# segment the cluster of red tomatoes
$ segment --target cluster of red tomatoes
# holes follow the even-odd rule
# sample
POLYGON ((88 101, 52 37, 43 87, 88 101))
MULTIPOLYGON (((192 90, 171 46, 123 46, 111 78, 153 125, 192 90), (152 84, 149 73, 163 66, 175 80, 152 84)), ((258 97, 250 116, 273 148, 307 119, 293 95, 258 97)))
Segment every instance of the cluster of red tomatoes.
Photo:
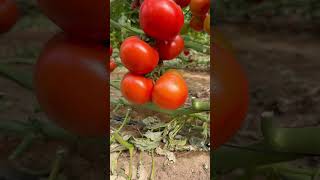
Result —
POLYGON ((188 96, 188 90, 187 85, 181 74, 175 70, 169 70, 158 77, 154 79, 147 77, 165 60, 171 60, 177 57, 184 49, 184 41, 180 34, 181 29, 184 23, 184 16, 181 7, 171 0, 145 0, 141 5, 139 13, 140 27, 146 34, 154 40, 154 43, 148 43, 136 36, 129 37, 122 42, 120 49, 120 57, 122 64, 130 71, 123 78, 121 82, 121 91, 123 96, 132 103, 141 105, 150 102, 152 102, 162 109, 174 110, 182 106, 185 102, 188 96))
POLYGON ((17 21, 19 17, 19 11, 16 2, 15 2, 12 0, 0 0, 0 34, 7 32, 12 28, 17 21))
POLYGON ((189 5, 191 13, 192 13, 192 17, 190 21, 190 26, 193 30, 198 31, 203 31, 203 30, 209 34, 210 34, 210 0, 175 0, 175 2, 181 6, 183 8, 188 6, 189 5))
POLYGON ((108 87, 108 78, 106 70, 107 54, 107 48, 104 42, 108 40, 109 28, 109 18, 106 13, 109 3, 99 0, 81 1, 83 0, 38 0, 38 4, 45 14, 64 31, 57 34, 47 42, 43 49, 35 67, 34 80, 35 89, 37 98, 40 105, 49 118, 65 129, 79 135, 88 136, 105 136, 108 132, 108 124, 106 107, 110 97, 106 95, 106 87, 108 87))

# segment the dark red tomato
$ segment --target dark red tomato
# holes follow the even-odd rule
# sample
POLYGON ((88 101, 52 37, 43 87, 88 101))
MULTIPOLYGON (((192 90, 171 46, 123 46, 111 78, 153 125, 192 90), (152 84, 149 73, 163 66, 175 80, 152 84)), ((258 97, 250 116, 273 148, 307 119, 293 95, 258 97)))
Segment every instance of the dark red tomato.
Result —
POLYGON ((188 96, 188 88, 186 83, 182 76, 175 70, 170 70, 165 73, 156 81, 152 94, 152 102, 158 106, 163 109, 172 110, 174 110, 184 105, 185 102, 188 96))
POLYGON ((190 54, 190 50, 186 49, 183 51, 185 56, 189 56, 190 54))
POLYGON ((114 60, 115 59, 110 59, 109 68, 110 68, 110 72, 113 72, 114 70, 117 66, 117 65, 114 60))
POLYGON ((156 45, 155 45, 158 51, 160 58, 160 59, 165 60, 170 60, 176 58, 184 49, 184 42, 183 38, 179 35, 177 35, 173 40, 167 41, 157 41, 156 45))
POLYGON ((144 32, 148 35, 158 40, 170 40, 179 34, 182 27, 184 23, 184 16, 181 7, 177 5, 174 1, 170 0, 145 0, 141 5, 139 17, 140 21, 140 25, 144 32))
POLYGON ((188 6, 191 0, 173 0, 182 8, 184 8, 188 6))
POLYGON ((191 28, 196 31, 199 31, 197 32, 203 31, 204 25, 205 16, 192 16, 190 22, 190 28, 191 28))
POLYGON ((159 59, 159 57, 158 52, 147 43, 135 36, 133 36, 128 38, 121 44, 120 51, 120 56, 122 64, 131 72, 135 74, 139 74, 141 75, 146 74, 152 71, 157 66, 159 59))
POLYGON ((106 87, 108 87, 108 78, 105 66, 107 58, 107 48, 102 46, 93 44, 76 42, 69 40, 65 34, 58 34, 47 43, 39 58, 35 68, 35 73, 34 80, 37 99, 42 108, 49 118, 54 121, 60 126, 78 135, 85 136, 102 136, 106 135, 109 129, 109 122, 106 108, 109 101, 109 96, 106 96, 106 87))
POLYGON ((248 108, 249 93, 248 92, 248 83, 247 79, 243 70, 236 60, 232 53, 229 51, 213 45, 212 51, 213 55, 214 67, 214 76, 212 77, 213 83, 210 83, 215 87, 212 87, 213 91, 211 94, 211 98, 214 106, 212 115, 213 117, 211 122, 212 134, 211 143, 215 149, 229 140, 237 131, 241 127, 242 123, 245 119, 248 108))
POLYGON ((0 0, 0 34, 3 33, 8 32, 16 23, 19 17, 19 12, 16 3, 12 0, 0 0))
POLYGON ((77 38, 94 40, 99 41, 107 40, 109 36, 109 1, 103 0, 38 0, 38 4, 45 14, 55 23, 70 35, 77 38))
POLYGON ((139 75, 135 75, 131 73, 127 73, 123 78, 121 82, 121 92, 124 97, 130 102, 134 104, 138 104, 139 105, 144 104, 151 101, 151 97, 153 88, 153 82, 152 80, 139 75))
POLYGON ((191 11, 193 15, 200 16, 202 16, 209 12, 210 6, 210 0, 191 0, 190 5, 190 11, 191 11))

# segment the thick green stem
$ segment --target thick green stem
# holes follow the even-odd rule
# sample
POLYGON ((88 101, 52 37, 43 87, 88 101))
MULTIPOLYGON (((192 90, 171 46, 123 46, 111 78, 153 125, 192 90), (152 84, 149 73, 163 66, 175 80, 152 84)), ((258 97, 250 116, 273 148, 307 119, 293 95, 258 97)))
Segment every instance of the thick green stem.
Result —
POLYGON ((34 140, 35 138, 36 140, 36 136, 32 133, 32 134, 27 135, 15 150, 9 157, 9 160, 13 160, 17 158, 27 150, 32 144, 34 140))
POLYGON ((48 179, 49 180, 57 180, 63 159, 66 152, 64 151, 66 150, 61 149, 57 151, 56 158, 53 164, 52 169, 50 173, 50 175, 48 179))

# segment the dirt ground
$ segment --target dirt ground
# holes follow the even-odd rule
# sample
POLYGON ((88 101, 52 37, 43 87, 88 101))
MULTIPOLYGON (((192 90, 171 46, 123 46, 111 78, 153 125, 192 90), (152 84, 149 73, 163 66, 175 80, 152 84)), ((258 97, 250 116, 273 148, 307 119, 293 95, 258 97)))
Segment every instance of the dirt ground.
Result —
MULTIPOLYGON (((155 156, 155 180, 169 180, 173 179, 178 180, 210 180, 210 157, 209 152, 174 152, 176 157, 176 163, 168 163, 167 157, 161 156, 155 156)), ((208 99, 210 92, 210 76, 208 72, 199 72, 181 71, 183 76, 187 82, 189 90, 189 97, 196 97, 202 99, 208 99)), ((140 176, 139 180, 146 180, 150 177, 152 160, 151 155, 144 152, 141 158, 144 165, 142 171, 139 165, 139 173, 143 172, 144 174, 140 176)), ((139 121, 148 116, 153 116, 155 115, 161 118, 162 121, 167 121, 168 117, 164 116, 163 114, 144 111, 138 110, 132 113, 132 117, 135 121, 139 121)), ((121 154, 118 160, 117 171, 124 170, 125 174, 128 174, 129 161, 129 157, 127 153, 123 153, 125 154, 121 154)), ((111 79, 120 79, 127 71, 123 68, 117 68, 111 75, 111 79)), ((133 177, 135 180, 140 158, 140 152, 138 152, 134 155, 133 166, 134 170, 133 177)), ((115 99, 120 96, 120 92, 111 88, 111 97, 115 99)), ((122 179, 121 178, 114 176, 111 177, 118 180, 122 179)), ((190 103, 190 98, 186 103, 190 103)))
MULTIPOLYGON (((251 97, 249 111, 247 118, 242 128, 237 135, 228 143, 245 145, 262 139, 260 132, 260 115, 266 111, 273 111, 275 114, 275 119, 278 120, 283 127, 316 127, 320 125, 319 113, 320 111, 320 87, 319 82, 320 78, 320 74, 319 70, 320 66, 320 55, 319 51, 320 47, 320 37, 318 33, 306 31, 293 31, 285 27, 276 29, 271 29, 257 28, 252 25, 239 25, 225 24, 220 27, 222 32, 231 40, 237 52, 237 58, 246 70, 250 85, 250 93, 251 97)), ((319 167, 319 161, 314 158, 307 158, 296 162, 299 166, 303 166, 319 167)), ((235 179, 232 175, 230 178, 222 177, 222 179, 235 179)))

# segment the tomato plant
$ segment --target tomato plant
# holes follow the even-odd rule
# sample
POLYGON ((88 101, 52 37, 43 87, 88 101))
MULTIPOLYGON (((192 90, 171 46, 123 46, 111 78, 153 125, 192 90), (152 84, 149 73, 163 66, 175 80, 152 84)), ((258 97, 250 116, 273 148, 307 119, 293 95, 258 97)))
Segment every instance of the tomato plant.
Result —
POLYGON ((105 64, 107 57, 107 49, 101 45, 81 42, 69 39, 65 34, 58 34, 51 39, 46 45, 40 56, 35 69, 35 76, 34 80, 37 99, 40 105, 50 118, 63 128, 79 135, 88 136, 102 136, 107 133, 108 125, 106 118, 106 109, 109 96, 106 96, 105 91, 108 79, 105 68, 105 64))
POLYGON ((120 50, 120 55, 121 61, 125 67, 131 71, 132 72, 138 74, 146 74, 152 71, 157 65, 159 60, 159 56, 158 52, 147 43, 135 36, 127 38, 121 45, 120 50))
POLYGON ((152 94, 152 99, 153 103, 164 109, 176 109, 182 106, 185 102, 188 96, 188 88, 186 83, 182 76, 175 70, 169 70, 169 71, 165 73, 156 81, 152 94))
POLYGON ((174 39, 167 41, 157 41, 156 45, 155 45, 159 53, 160 58, 163 60, 170 60, 176 58, 184 49, 184 42, 183 38, 179 35, 177 35, 174 39))
POLYGON ((174 1, 168 0, 145 0, 141 5, 139 17, 140 17, 140 25, 144 32, 148 35, 158 40, 170 40, 179 34, 182 27, 184 23, 184 16, 181 7, 177 5, 174 1))
POLYGON ((13 0, 0 0, 0 34, 9 31, 12 27, 17 21, 19 17, 19 11, 16 4, 13 0))
POLYGON ((146 78, 142 76, 131 74, 133 73, 127 73, 123 78, 121 82, 121 91, 123 96, 132 103, 137 104, 144 104, 150 101, 151 101, 151 95, 153 88, 153 81, 150 79, 146 78))
POLYGON ((43 11, 50 19, 71 36, 78 38, 98 41, 102 41, 108 39, 109 35, 109 2, 104 0, 89 0, 91 1, 83 0, 38 0, 38 4, 43 11))
POLYGON ((236 132, 241 126, 245 118, 248 108, 249 93, 248 92, 248 83, 244 72, 241 67, 236 61, 234 57, 231 52, 218 46, 218 45, 212 46, 213 60, 215 65, 214 70, 213 82, 213 93, 211 93, 211 97, 214 105, 213 110, 213 120, 211 121, 212 133, 211 143, 212 143, 214 148, 216 148, 228 141, 236 132))

